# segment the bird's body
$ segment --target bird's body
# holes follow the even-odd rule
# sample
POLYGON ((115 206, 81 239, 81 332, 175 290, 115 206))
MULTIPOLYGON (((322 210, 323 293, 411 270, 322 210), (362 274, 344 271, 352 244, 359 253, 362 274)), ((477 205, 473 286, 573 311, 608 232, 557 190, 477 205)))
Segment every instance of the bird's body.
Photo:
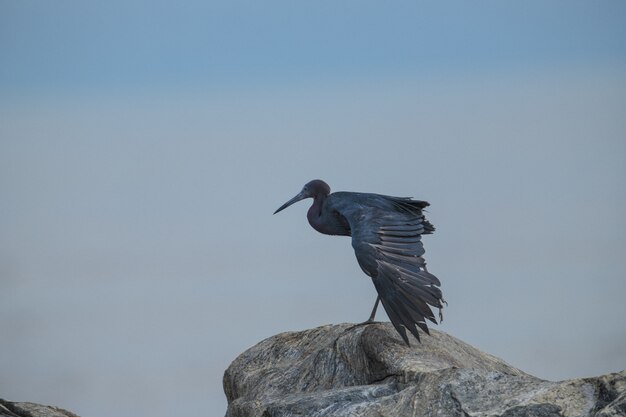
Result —
POLYGON ((429 203, 408 198, 366 193, 344 192, 330 193, 330 187, 321 180, 313 180, 305 185, 299 194, 279 208, 275 213, 302 199, 314 198, 313 205, 308 209, 307 218, 311 226, 322 234, 352 236, 352 245, 361 268, 372 280, 379 296, 370 319, 374 316, 379 298, 397 331, 408 345, 407 328, 419 341, 419 336, 416 326, 428 333, 425 319, 437 323, 430 306, 441 309, 444 303, 438 279, 427 271, 425 262, 422 256, 425 252, 420 235, 433 233, 434 227, 425 218, 422 211, 429 203))

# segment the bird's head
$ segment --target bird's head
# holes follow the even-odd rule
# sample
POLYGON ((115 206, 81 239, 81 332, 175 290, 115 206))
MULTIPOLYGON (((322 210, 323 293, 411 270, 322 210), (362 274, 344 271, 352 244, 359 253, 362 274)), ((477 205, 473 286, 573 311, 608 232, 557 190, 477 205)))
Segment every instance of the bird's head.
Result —
POLYGON ((318 196, 327 196, 330 192, 330 188, 328 184, 321 180, 317 179, 311 181, 307 183, 297 195, 278 208, 274 213, 275 214, 283 210, 293 204, 301 200, 308 198, 314 198, 318 196))

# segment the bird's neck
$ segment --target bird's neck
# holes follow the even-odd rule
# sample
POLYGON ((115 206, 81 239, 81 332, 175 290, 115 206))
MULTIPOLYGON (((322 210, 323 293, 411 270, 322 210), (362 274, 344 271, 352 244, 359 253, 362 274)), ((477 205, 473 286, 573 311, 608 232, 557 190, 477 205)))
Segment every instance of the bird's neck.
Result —
POLYGON ((307 213, 307 218, 311 226, 319 232, 326 233, 322 216, 322 212, 323 204, 326 198, 326 195, 318 195, 314 197, 314 201, 312 205, 309 209, 307 213))

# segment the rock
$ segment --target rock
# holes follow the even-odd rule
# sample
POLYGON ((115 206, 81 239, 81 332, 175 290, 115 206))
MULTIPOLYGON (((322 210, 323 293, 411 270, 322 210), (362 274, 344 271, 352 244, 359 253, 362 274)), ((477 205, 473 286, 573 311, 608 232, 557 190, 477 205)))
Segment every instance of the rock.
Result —
POLYGON ((443 332, 431 330, 431 336, 423 335, 421 344, 414 340, 411 347, 406 347, 389 322, 358 326, 346 324, 324 326, 306 331, 282 333, 264 340, 241 354, 226 370, 223 382, 228 404, 226 417, 334 416, 432 416, 513 417, 626 416, 626 371, 594 378, 577 379, 558 382, 545 381, 530 375, 443 332))
POLYGON ((39 404, 27 402, 12 402, 0 399, 0 417, 80 417, 75 414, 66 410, 57 407, 41 405, 39 404))

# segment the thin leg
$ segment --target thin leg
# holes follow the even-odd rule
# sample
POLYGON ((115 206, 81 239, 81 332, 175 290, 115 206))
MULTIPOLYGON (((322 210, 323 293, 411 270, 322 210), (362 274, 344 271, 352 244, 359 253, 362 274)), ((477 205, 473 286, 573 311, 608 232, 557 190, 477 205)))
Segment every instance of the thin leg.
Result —
POLYGON ((370 323, 374 322, 374 320, 379 302, 380 302, 380 296, 377 296, 373 309, 369 318, 365 323, 370 323))
POLYGON ((353 328, 374 323, 374 320, 378 305, 380 301, 380 296, 377 296, 377 298, 374 307, 368 320, 351 326, 345 329, 344 332, 349 330, 353 328))

